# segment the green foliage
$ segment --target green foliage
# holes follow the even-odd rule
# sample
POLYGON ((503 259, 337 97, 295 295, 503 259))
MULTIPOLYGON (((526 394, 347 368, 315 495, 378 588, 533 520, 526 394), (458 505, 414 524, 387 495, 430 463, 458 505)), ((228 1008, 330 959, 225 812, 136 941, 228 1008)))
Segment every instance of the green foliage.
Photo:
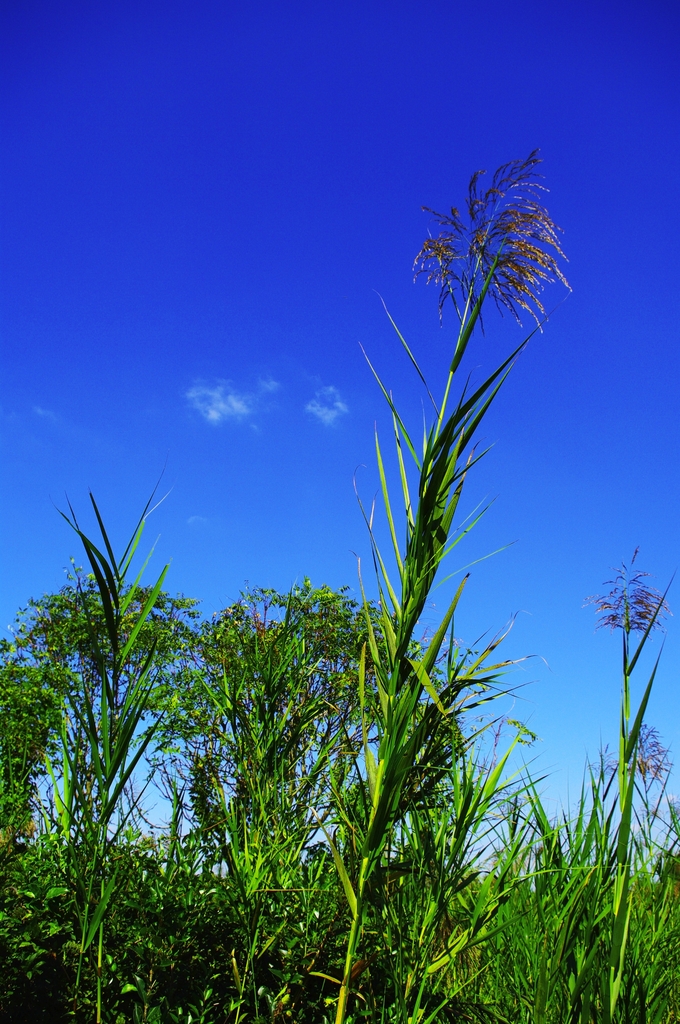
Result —
POLYGON ((60 592, 33 602, 19 615, 11 640, 0 641, 0 1024, 45 1021, 180 1024, 517 1022, 521 1024, 670 1024, 680 1018, 680 839, 677 810, 664 799, 668 754, 643 719, 657 668, 653 665, 637 712, 631 708, 631 679, 667 605, 640 572, 619 571, 610 593, 594 600, 607 625, 622 631, 623 671, 618 751, 588 770, 578 806, 550 819, 533 779, 506 774, 510 749, 535 737, 522 723, 510 721, 515 740, 483 747, 484 721, 510 664, 496 655, 502 634, 475 651, 455 639, 454 618, 468 579, 463 579, 433 635, 420 636, 422 614, 449 552, 477 522, 457 519, 465 480, 483 454, 474 449, 477 430, 526 340, 475 389, 460 380, 462 363, 488 297, 512 311, 543 312, 537 290, 558 272, 556 227, 536 198, 536 155, 501 168, 486 193, 472 177, 465 220, 456 209, 440 220, 445 232, 424 244, 418 262, 457 311, 459 331, 440 399, 436 402, 410 349, 397 331, 433 406, 420 444, 408 430, 387 387, 378 381, 393 419, 395 489, 381 443, 375 444, 390 555, 379 547, 373 511, 366 516, 379 597, 375 603, 305 581, 287 594, 255 588, 206 622, 193 600, 164 592, 165 569, 153 588, 129 576, 150 506, 145 509, 121 558, 114 554, 96 503, 97 545, 67 516, 84 547, 90 573, 75 569, 60 592))
MULTIPOLYGON (((367 633, 360 607, 342 591, 335 593, 327 587, 313 588, 307 579, 286 596, 262 589, 244 591, 240 599, 197 628, 193 644, 193 671, 163 683, 154 697, 154 706, 163 714, 158 740, 164 752, 172 752, 172 759, 162 758, 161 771, 171 764, 175 777, 187 782, 195 818, 209 842, 213 822, 223 820, 222 801, 233 794, 238 779, 255 779, 254 765, 273 783, 281 772, 286 776, 285 791, 294 792, 297 803, 310 805, 322 765, 328 770, 329 743, 351 728, 357 717, 356 684, 360 649, 367 633)), ((253 800, 256 796, 241 789, 241 799, 253 800)))
MULTIPOLYGON (((58 754, 63 704, 73 702, 82 716, 86 703, 100 700, 102 683, 89 629, 93 628, 99 648, 105 640, 106 622, 95 578, 75 569, 66 585, 57 594, 45 594, 17 614, 11 640, 0 638, 0 734, 3 753, 2 770, 14 773, 16 801, 20 803, 24 819, 32 817, 36 810, 37 787, 46 774, 46 754, 52 759, 58 754)), ((134 651, 117 680, 117 702, 153 648, 154 691, 170 692, 193 667, 197 618, 196 601, 179 596, 173 597, 160 591, 140 631, 134 651)), ((128 637, 152 591, 140 585, 120 618, 121 636, 128 637)), ((9 811, 3 811, 0 820, 6 823, 9 811)), ((9 779, 5 778, 5 793, 9 779)))

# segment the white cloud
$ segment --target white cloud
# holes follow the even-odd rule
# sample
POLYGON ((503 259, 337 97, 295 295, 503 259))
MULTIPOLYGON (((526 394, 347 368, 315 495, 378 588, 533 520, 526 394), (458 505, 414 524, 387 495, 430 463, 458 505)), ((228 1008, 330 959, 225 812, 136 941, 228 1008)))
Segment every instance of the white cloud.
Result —
POLYGON ((187 525, 192 526, 200 526, 204 524, 208 521, 205 517, 198 515, 191 515, 187 520, 187 525))
POLYGON ((341 397, 337 389, 331 385, 316 391, 315 398, 305 405, 306 411, 311 413, 315 416, 326 426, 330 426, 341 416, 349 412, 348 406, 341 397))
POLYGON ((187 393, 186 397, 196 410, 210 423, 216 425, 227 419, 242 419, 252 413, 253 407, 251 397, 246 394, 240 394, 232 388, 229 382, 222 382, 213 387, 198 385, 193 386, 187 393))
POLYGON ((275 391, 281 386, 271 378, 260 380, 255 393, 239 392, 227 381, 218 381, 212 386, 197 383, 186 393, 186 397, 194 408, 200 413, 207 422, 216 425, 228 419, 241 420, 251 416, 258 408, 262 397, 275 391))

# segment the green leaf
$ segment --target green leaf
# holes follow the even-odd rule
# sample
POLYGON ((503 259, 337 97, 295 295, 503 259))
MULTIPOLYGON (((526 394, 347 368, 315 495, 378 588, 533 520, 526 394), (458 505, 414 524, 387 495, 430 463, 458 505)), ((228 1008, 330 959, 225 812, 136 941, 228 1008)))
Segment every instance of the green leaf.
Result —
POLYGON ((120 664, 124 663, 125 659, 134 646, 139 633, 155 603, 169 569, 169 564, 167 564, 162 571, 140 614, 138 619, 123 649, 120 654, 120 664))
POLYGON ((356 896, 346 869, 344 864, 335 844, 316 811, 313 811, 314 815, 325 836, 330 848, 335 865, 342 884, 349 907, 353 917, 357 916, 358 905, 356 896))
POLYGON ((83 951, 87 950, 96 936, 103 919, 116 883, 117 873, 114 873, 105 886, 103 890, 91 920, 89 926, 83 945, 83 951))
POLYGON ((65 887, 61 886, 56 886, 50 888, 45 895, 45 900, 48 900, 67 894, 69 890, 65 887))

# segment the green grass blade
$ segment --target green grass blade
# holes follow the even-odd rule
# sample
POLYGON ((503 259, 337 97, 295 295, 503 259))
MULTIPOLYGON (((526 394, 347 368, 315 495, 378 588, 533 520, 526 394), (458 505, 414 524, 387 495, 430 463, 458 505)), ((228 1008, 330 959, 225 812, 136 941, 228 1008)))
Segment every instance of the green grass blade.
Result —
POLYGON ((341 881, 352 917, 356 919, 358 906, 356 895, 345 866, 335 844, 321 819, 315 810, 314 815, 328 842, 336 869, 341 881))
POLYGON ((425 388, 436 415, 439 419, 440 413, 436 403, 431 393, 425 377, 418 364, 410 348, 399 330, 386 305, 382 297, 380 297, 385 312, 401 343, 425 388))
POLYGON ((124 662, 135 643, 141 629, 147 619, 150 612, 153 608, 166 576, 169 569, 169 564, 164 567, 135 624, 120 655, 120 662, 124 662))

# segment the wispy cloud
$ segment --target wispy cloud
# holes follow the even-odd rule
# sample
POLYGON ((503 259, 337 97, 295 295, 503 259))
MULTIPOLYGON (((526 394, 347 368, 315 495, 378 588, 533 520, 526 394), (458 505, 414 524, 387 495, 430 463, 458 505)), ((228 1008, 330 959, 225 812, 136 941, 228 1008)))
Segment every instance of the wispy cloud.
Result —
POLYGON ((187 391, 186 398, 207 422, 217 425, 227 420, 243 420, 253 415, 257 410, 263 397, 279 389, 279 383, 271 378, 259 381, 255 392, 238 391, 229 381, 217 381, 214 385, 196 384, 187 391))
POLYGON ((305 407, 306 411, 317 417, 325 426, 330 426, 340 417, 348 413, 349 409, 347 405, 336 388, 331 385, 318 390, 315 394, 315 398, 308 402, 305 407))
POLYGON ((39 406, 33 406, 33 413, 39 417, 52 420, 56 420, 56 414, 50 410, 45 409, 39 406))
POLYGON ((242 420, 253 412, 248 396, 232 389, 227 382, 211 388, 201 384, 196 384, 186 392, 186 396, 192 405, 208 423, 218 424, 226 420, 242 420))
POLYGON ((227 419, 242 419, 251 414, 252 408, 249 397, 234 390, 228 382, 223 382, 212 387, 203 385, 195 385, 187 392, 186 396, 190 403, 209 423, 217 425, 227 419))

